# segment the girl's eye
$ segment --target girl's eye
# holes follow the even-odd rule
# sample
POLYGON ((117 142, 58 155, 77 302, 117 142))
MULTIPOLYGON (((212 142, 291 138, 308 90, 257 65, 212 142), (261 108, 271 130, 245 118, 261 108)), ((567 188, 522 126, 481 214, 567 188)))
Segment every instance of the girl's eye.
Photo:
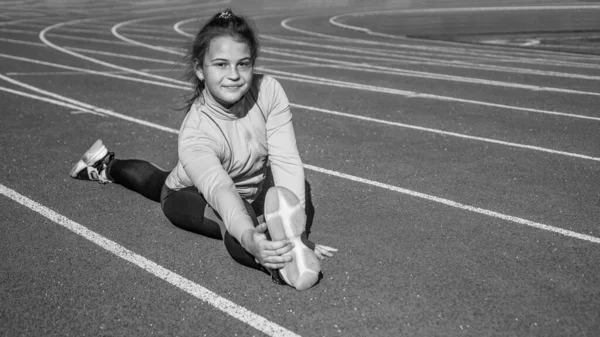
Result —
POLYGON ((239 62, 239 67, 244 68, 249 68, 251 66, 250 62, 241 62, 240 64, 239 62))
POLYGON ((221 68, 225 68, 227 65, 227 63, 218 63, 214 65, 218 66, 217 67, 221 68))

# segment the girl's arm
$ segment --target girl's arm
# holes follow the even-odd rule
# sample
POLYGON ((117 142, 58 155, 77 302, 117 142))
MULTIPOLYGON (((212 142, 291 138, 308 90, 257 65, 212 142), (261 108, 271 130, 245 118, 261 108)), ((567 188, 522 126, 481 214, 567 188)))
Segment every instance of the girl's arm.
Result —
POLYGON ((241 199, 231 178, 222 166, 218 154, 223 152, 223 148, 208 131, 200 131, 199 126, 201 122, 199 117, 194 111, 190 111, 180 131, 178 143, 178 156, 187 175, 193 184, 204 197, 210 206, 218 212, 222 219, 228 232, 236 239, 241 242, 242 235, 246 230, 254 228, 254 224, 241 199))
POLYGON ((292 115, 289 106, 289 101, 281 85, 274 79, 266 77, 272 82, 267 84, 271 97, 272 103, 266 124, 267 128, 267 135, 268 153, 274 180, 276 186, 283 186, 295 193, 299 199, 303 208, 306 208, 305 201, 305 181, 303 165, 298 151, 295 134, 292 121, 292 115))
POLYGON ((236 189, 232 179, 223 168, 217 154, 222 150, 212 137, 203 132, 199 132, 196 126, 198 122, 191 121, 189 126, 181 127, 179 138, 179 158, 189 178, 211 207, 219 213, 228 232, 249 252, 257 259, 259 263, 269 268, 282 268, 285 262, 291 261, 291 256, 280 256, 293 248, 289 241, 269 241, 264 234, 266 228, 261 230, 260 226, 255 229, 253 221, 236 189))

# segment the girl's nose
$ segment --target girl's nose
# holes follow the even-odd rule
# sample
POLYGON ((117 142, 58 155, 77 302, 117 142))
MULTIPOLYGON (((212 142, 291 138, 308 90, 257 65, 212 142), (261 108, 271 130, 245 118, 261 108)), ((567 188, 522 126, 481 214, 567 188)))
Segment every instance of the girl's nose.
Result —
POLYGON ((239 79, 239 72, 237 68, 238 67, 230 67, 231 71, 229 72, 228 76, 230 80, 235 80, 239 79))

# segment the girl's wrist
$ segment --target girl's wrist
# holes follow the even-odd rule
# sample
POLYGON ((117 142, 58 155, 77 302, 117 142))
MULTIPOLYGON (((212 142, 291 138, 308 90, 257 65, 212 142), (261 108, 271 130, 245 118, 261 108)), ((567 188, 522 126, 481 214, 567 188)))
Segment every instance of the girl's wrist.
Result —
POLYGON ((243 248, 247 251, 251 251, 251 247, 254 240, 253 239, 254 229, 246 229, 242 234, 240 243, 243 248))

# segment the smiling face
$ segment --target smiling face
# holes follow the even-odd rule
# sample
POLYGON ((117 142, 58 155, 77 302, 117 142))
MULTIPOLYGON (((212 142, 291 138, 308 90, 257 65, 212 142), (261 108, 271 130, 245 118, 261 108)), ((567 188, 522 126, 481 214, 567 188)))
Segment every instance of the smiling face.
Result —
POLYGON ((250 54, 250 49, 246 43, 237 40, 230 36, 221 36, 213 39, 210 43, 209 49, 204 58, 202 66, 196 69, 196 76, 205 82, 205 86, 215 100, 226 108, 230 107, 238 101, 249 89, 252 81, 253 71, 253 63, 250 54))

